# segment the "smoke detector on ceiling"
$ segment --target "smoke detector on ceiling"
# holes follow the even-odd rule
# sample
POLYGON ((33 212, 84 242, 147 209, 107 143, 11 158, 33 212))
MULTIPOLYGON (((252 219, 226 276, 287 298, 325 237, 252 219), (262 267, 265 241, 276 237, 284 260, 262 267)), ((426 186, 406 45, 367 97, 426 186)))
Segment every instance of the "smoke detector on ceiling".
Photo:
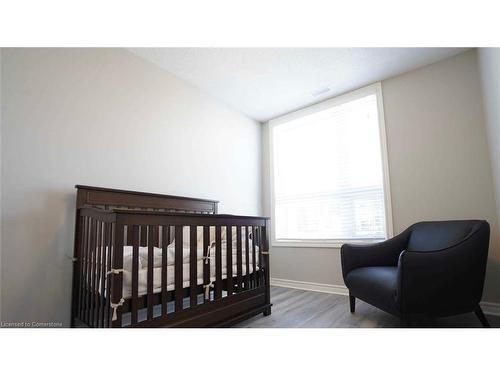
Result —
POLYGON ((323 88, 316 90, 312 92, 311 93, 312 96, 315 97, 323 95, 331 91, 329 87, 323 87, 323 88))

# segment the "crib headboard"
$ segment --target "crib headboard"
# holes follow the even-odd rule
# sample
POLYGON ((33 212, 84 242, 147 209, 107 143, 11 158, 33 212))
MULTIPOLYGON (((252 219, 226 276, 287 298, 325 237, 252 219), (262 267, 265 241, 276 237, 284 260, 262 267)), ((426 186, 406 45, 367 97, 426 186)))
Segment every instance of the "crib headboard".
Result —
POLYGON ((218 210, 218 201, 214 200, 202 199, 151 193, 106 188, 80 185, 76 185, 77 191, 77 197, 76 208, 79 209, 85 207, 95 207, 104 209, 123 208, 129 209, 174 212, 207 213, 212 214, 216 214, 218 210))

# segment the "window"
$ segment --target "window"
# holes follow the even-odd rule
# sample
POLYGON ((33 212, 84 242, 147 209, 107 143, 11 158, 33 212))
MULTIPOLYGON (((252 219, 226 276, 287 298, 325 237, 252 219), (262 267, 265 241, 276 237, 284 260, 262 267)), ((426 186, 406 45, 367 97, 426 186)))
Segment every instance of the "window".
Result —
POLYGON ((380 83, 270 121, 271 181, 273 245, 292 245, 333 246, 348 242, 383 240, 392 234, 392 226, 386 158, 385 137, 380 83))

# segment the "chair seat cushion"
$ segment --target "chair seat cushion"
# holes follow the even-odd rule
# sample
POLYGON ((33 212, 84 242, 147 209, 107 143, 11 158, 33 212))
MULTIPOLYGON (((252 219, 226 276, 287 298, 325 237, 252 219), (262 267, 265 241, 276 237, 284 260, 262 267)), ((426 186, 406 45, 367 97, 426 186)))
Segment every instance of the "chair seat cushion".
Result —
POLYGON ((351 270, 347 275, 345 281, 348 288, 353 296, 371 304, 387 312, 398 315, 399 311, 396 299, 397 289, 397 267, 362 267, 351 270))

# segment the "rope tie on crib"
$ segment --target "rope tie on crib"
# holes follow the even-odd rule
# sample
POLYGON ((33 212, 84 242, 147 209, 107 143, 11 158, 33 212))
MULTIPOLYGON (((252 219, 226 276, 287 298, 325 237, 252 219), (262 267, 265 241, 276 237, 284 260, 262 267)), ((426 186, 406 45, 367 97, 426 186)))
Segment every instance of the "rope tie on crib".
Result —
POLYGON ((112 303, 111 301, 110 305, 113 310, 112 321, 118 320, 117 319, 117 311, 118 307, 122 306, 125 301, 122 297, 118 303, 112 303))
POLYGON ((212 243, 209 247, 208 245, 207 251, 207 255, 205 256, 203 256, 203 258, 205 262, 205 264, 208 264, 209 260, 212 258, 211 254, 211 250, 213 245, 212 243))
POLYGON ((204 285, 205 291, 205 299, 209 299, 210 297, 210 288, 213 288, 214 287, 213 282, 209 282, 211 283, 204 285))
POLYGON ((125 269, 114 269, 112 268, 111 270, 106 273, 106 275, 111 274, 118 274, 125 271, 125 269))
POLYGON ((76 262, 78 259, 79 258, 73 257, 71 256, 66 254, 66 257, 70 259, 72 262, 76 262))

